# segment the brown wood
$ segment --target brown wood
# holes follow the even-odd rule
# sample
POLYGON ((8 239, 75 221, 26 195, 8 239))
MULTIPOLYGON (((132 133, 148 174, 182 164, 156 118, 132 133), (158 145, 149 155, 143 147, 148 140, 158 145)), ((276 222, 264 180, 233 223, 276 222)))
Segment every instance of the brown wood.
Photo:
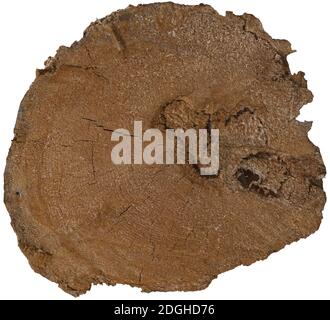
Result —
POLYGON ((247 265, 266 258, 286 245, 310 235, 319 228, 325 201, 322 185, 325 169, 318 148, 311 143, 307 135, 312 123, 302 123, 296 120, 300 108, 313 100, 302 72, 291 75, 286 57, 292 52, 290 43, 284 40, 273 40, 263 29, 258 19, 251 15, 236 16, 231 13, 221 16, 209 6, 184 6, 167 3, 131 7, 114 13, 91 24, 80 41, 69 47, 60 47, 55 57, 47 60, 45 69, 38 70, 36 79, 22 101, 5 174, 5 200, 21 248, 35 271, 55 282, 69 294, 78 295, 88 291, 92 283, 125 284, 141 287, 144 291, 197 290, 205 288, 219 274, 240 265, 247 265), (217 177, 201 177, 195 165, 114 165, 111 161, 111 130, 122 128, 132 130, 133 120, 142 120, 145 128, 218 128, 220 132, 220 171, 217 177))

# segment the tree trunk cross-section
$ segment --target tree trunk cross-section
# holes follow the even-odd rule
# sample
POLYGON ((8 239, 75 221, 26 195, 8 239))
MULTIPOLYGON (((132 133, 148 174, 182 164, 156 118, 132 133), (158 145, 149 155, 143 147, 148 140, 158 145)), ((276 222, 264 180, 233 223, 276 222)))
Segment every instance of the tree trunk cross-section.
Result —
POLYGON ((20 247, 34 270, 59 285, 65 291, 75 296, 85 293, 94 284, 126 284, 139 287, 146 291, 199 290, 207 287, 219 274, 241 265, 249 265, 316 231, 321 223, 325 197, 322 187, 325 170, 319 150, 307 138, 312 123, 296 121, 301 106, 313 101, 302 72, 292 75, 286 59, 292 51, 289 41, 272 39, 263 29, 259 20, 248 13, 238 17, 229 11, 223 17, 208 5, 184 6, 171 3, 131 6, 90 24, 80 41, 69 47, 60 47, 55 57, 48 59, 21 103, 5 174, 5 200, 20 247), (218 176, 202 177, 193 165, 116 165, 111 161, 112 129, 125 128, 132 132, 134 119, 143 121, 143 129, 154 128, 204 128, 209 125, 220 130, 220 168, 218 176))

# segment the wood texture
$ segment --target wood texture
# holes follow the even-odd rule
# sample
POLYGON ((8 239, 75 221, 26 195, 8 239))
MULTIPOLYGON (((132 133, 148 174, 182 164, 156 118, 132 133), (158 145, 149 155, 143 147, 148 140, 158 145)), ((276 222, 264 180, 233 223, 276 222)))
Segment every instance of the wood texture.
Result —
POLYGON ((90 290, 91 284, 104 283, 111 285, 118 283, 141 287, 144 291, 201 290, 221 273, 241 265, 249 265, 316 231, 320 225, 325 199, 322 185, 325 169, 318 149, 307 138, 311 123, 301 123, 295 120, 302 106, 313 100, 302 72, 291 75, 286 57, 292 52, 290 42, 283 40, 273 40, 263 29, 259 20, 250 14, 236 16, 229 12, 223 17, 207 5, 187 6, 166 3, 131 7, 114 13, 91 24, 80 41, 69 47, 60 47, 55 57, 47 60, 45 69, 38 70, 36 79, 21 103, 5 175, 5 200, 21 248, 35 271, 55 282, 65 291, 75 296, 90 290), (124 128, 132 130, 133 120, 142 120, 145 128, 205 128, 210 120, 212 127, 220 129, 220 171, 218 177, 202 177, 192 165, 114 165, 111 161, 111 129, 124 128))

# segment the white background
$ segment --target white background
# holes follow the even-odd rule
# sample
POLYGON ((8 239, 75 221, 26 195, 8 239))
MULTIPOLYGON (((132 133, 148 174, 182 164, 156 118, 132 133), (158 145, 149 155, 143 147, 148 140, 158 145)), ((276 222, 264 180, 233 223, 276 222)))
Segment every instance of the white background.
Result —
MULTIPOLYGON (((70 46, 72 42, 80 39, 85 28, 97 18, 101 18, 115 10, 125 8, 130 4, 137 5, 146 1, 74 0, 20 0, 0 1, 0 67, 0 126, 1 130, 0 153, 0 171, 3 172, 6 158, 13 134, 13 129, 20 101, 35 77, 35 68, 43 68, 43 62, 50 56, 54 55, 60 45, 70 46)), ((205 290, 197 292, 148 293, 141 293, 140 289, 122 285, 118 285, 114 287, 96 286, 88 293, 78 299, 330 299, 330 225, 329 204, 324 210, 324 219, 320 230, 306 240, 302 240, 287 247, 278 253, 272 255, 265 261, 256 263, 249 267, 241 267, 221 275, 205 290)), ((299 119, 315 121, 309 136, 311 140, 320 147, 325 163, 330 169, 329 118, 330 89, 329 84, 329 58, 330 2, 323 0, 292 1, 282 0, 271 1, 257 0, 230 0, 212 1, 204 1, 213 6, 221 15, 230 10, 237 14, 252 13, 262 21, 266 31, 274 38, 283 38, 289 40, 298 52, 288 57, 292 72, 304 71, 309 82, 309 87, 315 95, 314 103, 304 107, 299 119)), ((25 258, 18 248, 15 234, 11 228, 9 216, 3 203, 0 203, 0 299, 74 299, 48 280, 33 272, 25 258)), ((177 1, 180 4, 199 4, 200 1, 177 1)), ((329 179, 325 179, 325 189, 329 192, 329 179)), ((3 197, 3 182, 1 173, 1 197, 3 197)))

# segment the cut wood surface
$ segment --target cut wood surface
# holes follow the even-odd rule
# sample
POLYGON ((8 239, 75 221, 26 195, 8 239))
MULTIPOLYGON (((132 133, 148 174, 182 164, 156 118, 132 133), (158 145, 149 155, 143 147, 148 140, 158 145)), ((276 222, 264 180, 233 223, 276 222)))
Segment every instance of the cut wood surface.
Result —
POLYGON ((38 70, 35 80, 21 103, 5 174, 5 200, 20 247, 34 270, 59 285, 65 291, 75 296, 86 292, 94 284, 127 284, 139 287, 146 291, 197 290, 206 288, 219 274, 241 265, 249 265, 316 231, 320 225, 325 198, 321 183, 326 171, 319 151, 307 138, 312 123, 296 121, 301 106, 313 101, 302 72, 292 75, 286 58, 292 51, 289 41, 272 39, 263 29, 259 20, 250 14, 237 16, 229 12, 223 17, 208 5, 188 6, 165 3, 130 7, 92 23, 86 30, 82 39, 69 47, 60 47, 55 57, 48 59, 44 70, 38 70), (134 120, 142 120, 144 129, 153 128, 215 128, 220 130, 220 168, 218 176, 202 177, 195 165, 116 165, 111 162, 112 131, 119 128, 132 129, 134 120))

